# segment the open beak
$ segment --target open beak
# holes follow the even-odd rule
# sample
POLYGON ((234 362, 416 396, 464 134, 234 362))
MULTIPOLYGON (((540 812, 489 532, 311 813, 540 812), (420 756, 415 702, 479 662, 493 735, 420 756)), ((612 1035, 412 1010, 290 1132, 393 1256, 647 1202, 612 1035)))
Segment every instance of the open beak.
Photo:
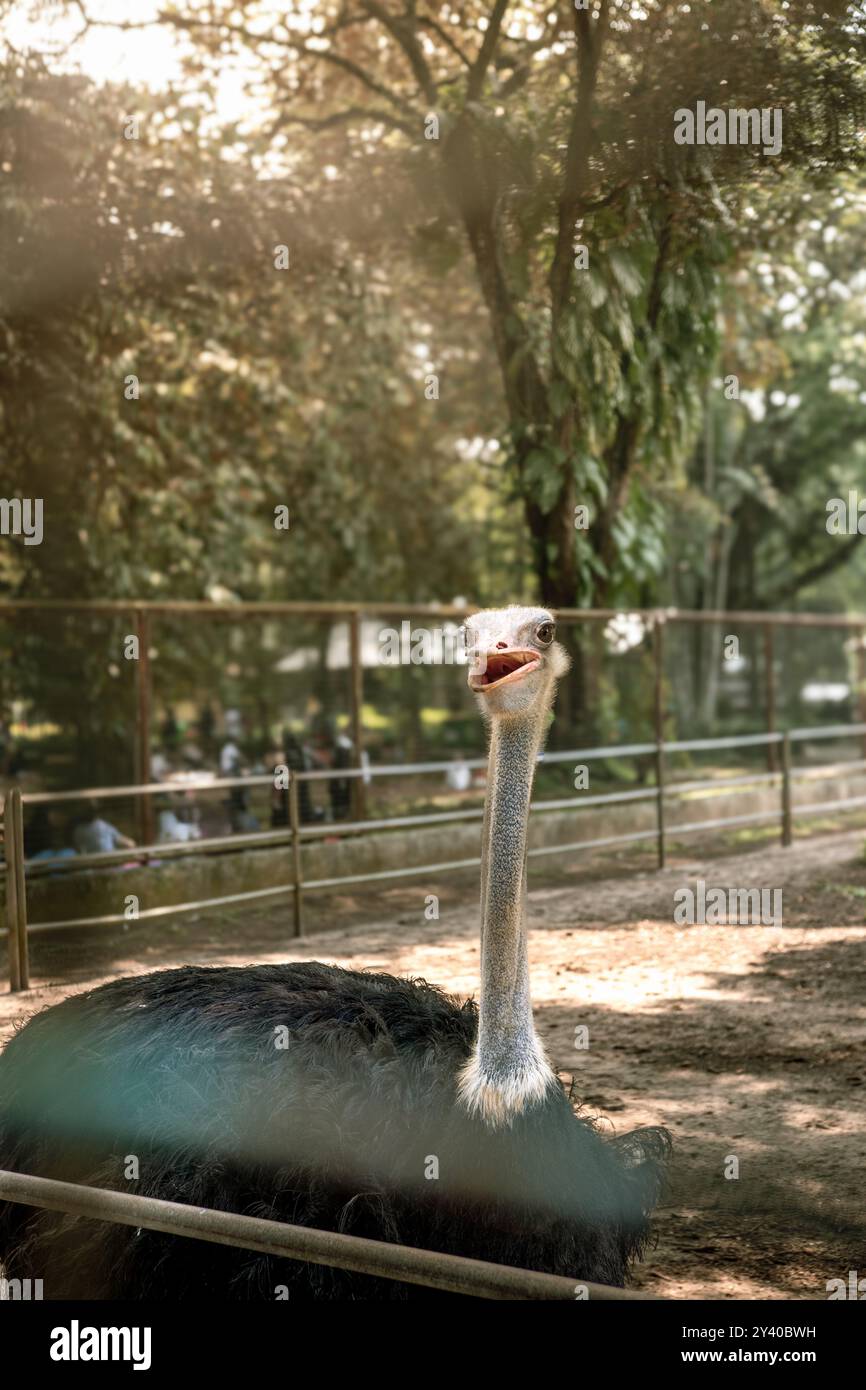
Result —
POLYGON ((535 652, 523 649, 487 653, 483 669, 475 669, 469 676, 469 687, 474 691, 486 693, 495 688, 499 688, 508 683, 519 681, 540 665, 540 656, 535 652))

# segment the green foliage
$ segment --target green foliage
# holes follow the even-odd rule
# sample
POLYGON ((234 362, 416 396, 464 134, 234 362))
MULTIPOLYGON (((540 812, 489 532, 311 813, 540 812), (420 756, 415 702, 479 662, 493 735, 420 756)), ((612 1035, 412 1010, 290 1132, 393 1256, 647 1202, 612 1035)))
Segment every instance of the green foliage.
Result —
POLYGON ((3 162, 0 440, 10 485, 43 495, 59 544, 0 552, 0 582, 5 592, 164 597, 450 598, 534 591, 553 603, 648 603, 669 592, 703 606, 716 594, 725 547, 732 602, 781 601, 821 574, 827 536, 812 524, 823 493, 858 474, 862 400, 828 385, 857 371, 859 309, 826 289, 857 274, 850 236, 862 211, 862 14, 847 5, 725 3, 525 6, 502 16, 479 1, 454 11, 412 4, 399 19, 355 0, 284 6, 284 25, 264 28, 244 0, 216 0, 204 10, 181 3, 162 12, 162 26, 176 31, 186 73, 175 91, 131 91, 60 74, 62 64, 13 55, 5 66, 0 129, 3 162), (778 157, 743 146, 676 146, 674 111, 697 104, 783 109, 784 144, 778 157), (770 407, 761 421, 723 411, 711 383, 730 370, 768 395, 774 381, 801 405, 770 407), (234 58, 245 64, 255 90, 245 122, 220 125, 212 108, 220 74, 234 58), (805 244, 837 220, 843 233, 827 280, 803 273, 805 244), (809 331, 786 327, 781 293, 809 301, 809 331), (274 270, 274 246, 290 246, 291 272, 274 270), (291 532, 274 532, 273 511, 289 505, 291 532), (571 509, 589 506, 590 531, 574 530, 571 509), (141 139, 123 139, 123 118, 139 115, 141 139), (704 478, 708 437, 717 441, 714 476, 704 478), (124 400, 124 379, 140 378, 140 400, 124 400), (425 399, 424 377, 439 375, 439 400, 425 399), (576 243, 589 248, 586 271, 571 264, 576 243), (423 138, 428 114, 439 116, 439 140, 423 138))
POLYGON ((866 389, 862 366, 866 327, 866 301, 862 273, 862 223, 866 202, 858 180, 839 179, 831 204, 814 203, 806 189, 795 184, 789 196, 807 210, 790 236, 789 207, 782 200, 763 210, 764 242, 727 286, 724 301, 725 344, 716 379, 706 394, 703 432, 688 467, 689 489, 672 502, 684 519, 673 531, 680 580, 673 597, 687 606, 700 606, 707 588, 715 586, 720 547, 727 556, 721 603, 734 607, 789 606, 807 596, 810 606, 821 601, 813 587, 834 579, 834 606, 862 607, 863 559, 858 536, 843 538, 827 534, 827 501, 861 485, 866 457, 862 438, 866 389), (732 373, 740 376, 740 400, 726 400, 723 382, 732 373))
POLYGON ((49 542, 35 549, 2 550, 6 591, 78 596, 205 597, 216 586, 240 597, 349 598, 362 591, 424 598, 446 587, 470 590, 475 580, 463 511, 467 469, 456 464, 449 426, 438 436, 425 427, 423 376, 411 361, 412 313, 362 255, 330 245, 279 181, 261 180, 249 162, 232 158, 233 132, 207 133, 195 108, 168 147, 165 131, 178 115, 175 100, 123 92, 16 66, 6 73, 2 143, 9 174, 4 184, 0 364, 4 379, 0 423, 5 488, 44 497, 49 542), (124 111, 140 111, 141 138, 123 139, 124 111), (291 243, 291 275, 274 269, 274 246, 291 243), (274 507, 289 506, 291 530, 274 531, 274 507), (133 375, 139 381, 139 399, 127 399, 133 375))

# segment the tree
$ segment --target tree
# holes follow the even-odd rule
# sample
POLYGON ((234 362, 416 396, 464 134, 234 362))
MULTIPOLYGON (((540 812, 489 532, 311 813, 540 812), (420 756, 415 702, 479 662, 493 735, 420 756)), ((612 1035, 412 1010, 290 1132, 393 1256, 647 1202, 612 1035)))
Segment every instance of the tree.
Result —
MULTIPOLYGON (((864 472, 862 348, 866 323, 860 244, 865 197, 857 185, 842 183, 830 207, 812 205, 808 192, 796 239, 754 252, 731 280, 724 299, 724 346, 717 375, 706 392, 703 426, 687 470, 689 492, 679 497, 684 519, 671 530, 685 542, 675 549, 681 577, 669 597, 686 607, 762 609, 790 606, 801 593, 846 564, 864 540, 859 530, 841 539, 828 528, 827 501, 856 487, 864 472), (719 559, 723 554, 726 577, 719 578, 719 559)), ((676 496, 669 494, 664 505, 677 507, 676 496)))
POLYGON ((243 598, 347 599, 365 591, 419 600, 476 586, 471 514, 466 515, 467 465, 454 456, 454 437, 463 429, 459 390, 435 405, 439 430, 424 428, 424 374, 409 357, 415 323, 400 294, 355 248, 336 246, 323 234, 334 209, 323 203, 316 216, 279 181, 261 179, 231 131, 206 132, 199 109, 173 97, 96 88, 84 79, 51 75, 37 62, 6 69, 0 138, 7 170, 0 244, 4 289, 0 299, 0 425, 6 486, 45 499, 49 542, 36 548, 3 548, 5 591, 60 596, 205 597, 216 584, 243 598), (275 249, 291 244, 291 277, 275 268, 275 249), (130 112, 138 112, 138 135, 124 137, 130 112), (275 508, 287 508, 289 530, 276 526, 275 508))
POLYGON ((339 176, 366 189, 396 163, 424 188, 424 207, 414 208, 414 221, 445 242, 462 230, 486 307, 506 405, 511 464, 529 529, 540 598, 555 605, 609 603, 629 579, 628 507, 640 504, 645 483, 684 452, 713 360, 720 273, 753 233, 741 213, 751 189, 779 183, 790 169, 825 175, 855 158, 859 69, 854 44, 861 23, 850 7, 797 3, 776 11, 750 3, 633 6, 600 0, 590 9, 567 3, 523 7, 513 18, 506 0, 448 8, 372 0, 340 0, 309 12, 289 5, 278 25, 264 23, 255 5, 230 2, 199 10, 166 7, 159 19, 194 39, 201 71, 240 51, 258 58, 276 112, 274 136, 295 128, 315 132, 339 176), (788 124, 781 154, 772 161, 755 148, 678 146, 673 141, 674 112, 709 105, 782 108, 788 124), (591 503, 592 524, 586 536, 575 530, 575 506, 591 503), (588 270, 575 267, 575 241, 588 247, 588 270))
MULTIPOLYGON (((168 95, 126 91, 52 73, 37 58, 12 60, 4 72, 0 144, 5 171, 0 238, 0 441, 4 495, 43 499, 45 542, 31 548, 5 538, 0 551, 0 590, 4 596, 98 598, 207 598, 217 591, 240 598, 353 599, 359 594, 422 600, 474 589, 477 575, 473 491, 483 493, 483 476, 476 464, 455 457, 454 441, 464 425, 460 391, 447 393, 432 442, 416 403, 424 401, 424 377, 409 353, 417 328, 399 292, 368 269, 357 248, 335 247, 323 233, 334 209, 323 203, 318 221, 237 153, 234 131, 207 131, 196 105, 168 95), (289 243, 295 263, 290 280, 275 267, 275 248, 289 243), (129 139, 130 113, 137 113, 137 134, 129 139), (290 525, 276 525, 281 507, 290 525)), ((122 620, 41 618, 3 624, 4 702, 29 698, 39 717, 69 730, 68 748, 89 781, 125 777, 134 670, 121 656, 130 618, 122 620)), ((208 631, 189 636, 163 625, 159 657, 168 681, 179 660, 215 695, 226 687, 226 650, 208 631)), ((262 666, 260 631, 241 632, 243 670, 262 666)), ((473 370, 468 353, 459 371, 473 370)))

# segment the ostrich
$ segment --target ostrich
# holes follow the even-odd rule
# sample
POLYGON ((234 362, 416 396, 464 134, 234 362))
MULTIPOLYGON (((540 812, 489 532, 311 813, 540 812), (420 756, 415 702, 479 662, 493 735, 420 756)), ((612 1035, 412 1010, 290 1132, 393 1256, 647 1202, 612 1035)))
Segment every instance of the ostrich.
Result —
MULTIPOLYGON (((619 1286, 645 1244, 670 1142, 662 1129, 639 1130, 611 1142, 574 1112, 534 1030, 524 918, 527 822, 533 778, 558 679, 568 667, 550 612, 514 606, 468 619, 469 682, 489 726, 489 769, 482 844, 480 1005, 459 1002, 425 982, 313 963, 174 969, 116 981, 72 997, 36 1016, 9 1043, 0 1061, 0 1168, 344 1232, 619 1286)), ((8 1277, 41 1276, 48 1299, 268 1299, 353 1298, 409 1299, 447 1296, 413 1285, 10 1204, 0 1204, 0 1254, 8 1277)))

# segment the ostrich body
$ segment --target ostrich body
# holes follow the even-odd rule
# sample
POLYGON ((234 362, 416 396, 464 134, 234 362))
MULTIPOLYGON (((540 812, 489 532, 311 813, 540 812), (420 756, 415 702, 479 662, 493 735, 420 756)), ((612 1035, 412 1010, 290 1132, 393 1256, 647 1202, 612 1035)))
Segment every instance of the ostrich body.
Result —
MULTIPOLYGON (((12 1039, 0 1060, 0 1168, 365 1236, 618 1286, 645 1243, 668 1144, 664 1130, 638 1131, 611 1143, 575 1114, 537 1039, 532 1018, 524 909, 526 830, 532 779, 558 676, 568 665, 545 610, 513 608, 477 614, 466 626, 474 651, 469 681, 490 724, 490 764, 483 836, 480 1002, 462 1004, 422 981, 349 971, 317 963, 170 970, 123 979, 68 999, 35 1017, 12 1039)), ((0 1255, 7 1277, 42 1277, 47 1298, 441 1298, 421 1287, 11 1204, 0 1204, 0 1255)))

